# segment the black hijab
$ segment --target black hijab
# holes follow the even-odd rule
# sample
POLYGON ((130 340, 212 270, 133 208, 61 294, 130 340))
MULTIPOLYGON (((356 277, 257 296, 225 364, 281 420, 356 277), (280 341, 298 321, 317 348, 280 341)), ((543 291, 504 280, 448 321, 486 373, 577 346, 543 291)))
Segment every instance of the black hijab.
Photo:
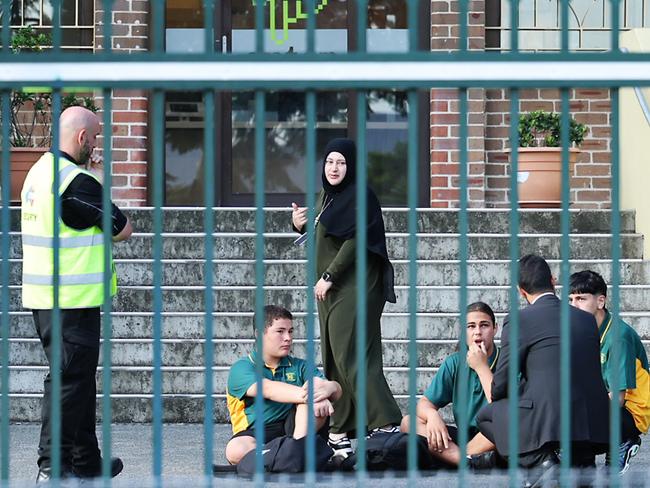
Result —
MULTIPOLYGON (((356 145, 351 139, 338 138, 330 141, 326 146, 323 159, 322 181, 325 194, 325 201, 330 202, 320 216, 320 220, 326 229, 326 235, 331 235, 346 240, 356 237, 356 200, 357 196, 356 173, 356 145), (346 174, 342 182, 337 185, 331 185, 327 180, 325 173, 325 163, 327 156, 332 152, 337 152, 343 155, 346 161, 346 174)), ((384 262, 384 298, 391 303, 395 303, 396 299, 394 292, 394 276, 393 269, 388 257, 386 245, 385 230, 380 204, 374 192, 367 186, 367 249, 382 258, 384 262)))

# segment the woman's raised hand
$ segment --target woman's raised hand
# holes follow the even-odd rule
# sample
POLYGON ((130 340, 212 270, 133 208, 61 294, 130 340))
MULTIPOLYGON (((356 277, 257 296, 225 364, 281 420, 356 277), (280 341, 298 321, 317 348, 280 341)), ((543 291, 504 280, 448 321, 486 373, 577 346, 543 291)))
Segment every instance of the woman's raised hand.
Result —
POLYGON ((292 204, 292 222, 296 229, 302 230, 307 221, 307 207, 299 207, 294 201, 292 204))

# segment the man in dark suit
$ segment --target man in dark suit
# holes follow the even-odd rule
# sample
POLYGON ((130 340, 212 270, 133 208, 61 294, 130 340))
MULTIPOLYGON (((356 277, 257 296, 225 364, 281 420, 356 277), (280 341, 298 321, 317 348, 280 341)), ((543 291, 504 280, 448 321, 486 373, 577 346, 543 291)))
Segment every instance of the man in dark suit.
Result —
MULTIPOLYGON (((519 312, 519 347, 509 344, 509 316, 504 320, 500 357, 494 374, 491 391, 492 403, 485 406, 477 415, 479 430, 495 444, 500 455, 507 456, 509 452, 508 439, 509 416, 508 393, 509 359, 512 354, 518 354, 520 375, 518 408, 519 424, 519 465, 524 468, 536 467, 537 476, 547 478, 556 474, 558 461, 556 453, 561 434, 560 362, 560 327, 561 303, 554 293, 554 281, 545 259, 535 255, 526 255, 519 260, 519 293, 530 305, 519 312)), ((600 373, 599 352, 599 338, 592 315, 570 306, 571 421, 572 464, 577 467, 594 466, 595 454, 606 450, 608 439, 608 396, 600 373)))

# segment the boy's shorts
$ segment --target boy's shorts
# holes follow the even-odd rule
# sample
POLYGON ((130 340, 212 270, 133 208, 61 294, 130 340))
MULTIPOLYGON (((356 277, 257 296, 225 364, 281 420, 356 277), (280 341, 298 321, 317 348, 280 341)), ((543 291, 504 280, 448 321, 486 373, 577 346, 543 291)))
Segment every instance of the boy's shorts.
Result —
MULTIPOLYGON (((276 438, 284 436, 292 436, 295 429, 295 421, 296 407, 294 406, 289 412, 285 419, 266 424, 264 427, 264 442, 267 443, 276 438)), ((246 436, 255 437, 255 425, 253 425, 248 428, 233 435, 231 439, 238 437, 246 436)), ((317 433, 326 440, 328 439, 329 427, 329 420, 325 424, 317 433)))

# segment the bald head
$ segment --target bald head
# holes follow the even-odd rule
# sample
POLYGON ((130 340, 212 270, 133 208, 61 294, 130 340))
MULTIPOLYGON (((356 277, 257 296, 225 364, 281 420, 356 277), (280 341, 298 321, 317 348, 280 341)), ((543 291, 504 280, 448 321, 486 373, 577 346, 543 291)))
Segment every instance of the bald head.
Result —
POLYGON ((88 161, 93 150, 96 144, 96 138, 100 131, 100 127, 99 118, 91 111, 85 108, 77 106, 73 106, 63 111, 60 117, 60 150, 65 152, 75 159, 80 164, 84 164, 88 161))

